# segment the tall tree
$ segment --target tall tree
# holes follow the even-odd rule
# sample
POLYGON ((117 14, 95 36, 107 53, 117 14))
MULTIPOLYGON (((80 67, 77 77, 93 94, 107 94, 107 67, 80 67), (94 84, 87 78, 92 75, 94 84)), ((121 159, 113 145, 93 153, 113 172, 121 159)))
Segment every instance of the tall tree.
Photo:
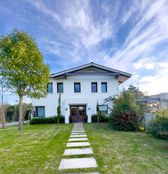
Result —
POLYGON ((36 43, 35 42, 28 34, 24 32, 15 31, 5 36, 0 39, 0 75, 3 77, 4 81, 5 87, 12 90, 13 91, 18 95, 19 99, 19 124, 18 129, 22 131, 23 123, 23 115, 22 110, 23 98, 24 96, 28 96, 34 98, 38 98, 43 97, 47 95, 47 84, 49 81, 49 67, 43 63, 43 57, 38 48, 36 43))

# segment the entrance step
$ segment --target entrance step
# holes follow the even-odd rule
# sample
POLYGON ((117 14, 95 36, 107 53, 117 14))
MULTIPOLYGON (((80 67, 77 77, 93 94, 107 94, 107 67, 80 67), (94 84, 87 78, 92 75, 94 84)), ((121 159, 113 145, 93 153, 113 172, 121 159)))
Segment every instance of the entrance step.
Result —
POLYGON ((70 142, 83 141, 88 141, 88 138, 69 138, 68 142, 69 141, 70 142))
POLYGON ((64 154, 65 156, 70 155, 88 155, 93 154, 92 148, 75 148, 73 149, 66 149, 64 152, 64 154))
POLYGON ((87 137, 87 135, 86 134, 82 134, 74 135, 71 134, 70 138, 85 137, 87 137))
POLYGON ((73 169, 88 168, 95 168, 97 167, 97 163, 95 159, 96 158, 90 157, 86 158, 74 158, 66 159, 62 159, 60 164, 59 169, 73 169))
POLYGON ((72 143, 67 143, 67 147, 81 147, 90 146, 90 143, 88 142, 74 142, 72 143))

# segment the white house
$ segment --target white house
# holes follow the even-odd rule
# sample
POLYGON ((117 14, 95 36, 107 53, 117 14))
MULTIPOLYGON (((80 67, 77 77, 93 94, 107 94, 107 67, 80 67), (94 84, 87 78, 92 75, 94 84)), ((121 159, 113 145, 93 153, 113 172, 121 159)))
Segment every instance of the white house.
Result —
POLYGON ((105 99, 111 96, 118 94, 119 85, 131 77, 131 74, 125 72, 110 68, 91 62, 87 64, 56 73, 51 75, 51 80, 48 86, 48 94, 46 98, 36 99, 33 100, 33 105, 34 109, 35 117, 49 117, 57 115, 58 98, 61 93, 61 113, 65 118, 65 123, 86 121, 90 123, 91 121, 91 116, 96 113, 96 106, 98 102, 100 110, 107 115, 112 107, 112 102, 105 102, 105 99))

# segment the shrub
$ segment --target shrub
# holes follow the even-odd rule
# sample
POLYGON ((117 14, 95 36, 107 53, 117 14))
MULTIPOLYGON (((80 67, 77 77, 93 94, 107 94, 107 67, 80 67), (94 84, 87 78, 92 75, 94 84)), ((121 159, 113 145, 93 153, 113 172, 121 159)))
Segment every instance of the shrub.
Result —
MULTIPOLYGON (((105 115, 99 115, 99 122, 108 122, 109 121, 110 117, 105 115)), ((97 121, 97 114, 93 115, 92 116, 92 123, 98 122, 97 121)))
MULTIPOLYGON (((47 117, 41 118, 37 117, 33 118, 30 122, 30 124, 52 124, 57 123, 57 121, 58 117, 56 116, 54 117, 47 117)), ((60 123, 64 123, 65 122, 65 118, 62 116, 60 116, 59 119, 60 123)))
POLYGON ((135 97, 130 91, 126 91, 124 90, 119 96, 117 99, 114 99, 113 110, 112 109, 111 120, 111 124, 114 129, 128 131, 133 131, 138 130, 140 126, 143 119, 143 110, 140 105, 136 102, 136 98, 135 97))
POLYGON ((147 127, 147 132, 151 134, 156 137, 163 139, 168 139, 168 110, 164 110, 166 111, 161 111, 155 114, 157 114, 155 121, 154 119, 151 123, 150 122, 148 129, 147 127))

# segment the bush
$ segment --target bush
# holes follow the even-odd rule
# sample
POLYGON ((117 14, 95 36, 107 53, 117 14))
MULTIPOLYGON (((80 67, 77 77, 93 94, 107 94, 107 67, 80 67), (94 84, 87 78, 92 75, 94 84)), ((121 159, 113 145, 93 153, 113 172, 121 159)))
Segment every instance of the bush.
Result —
POLYGON ((117 99, 114 99, 113 112, 112 110, 111 119, 111 124, 114 129, 128 131, 135 131, 139 130, 139 128, 143 119, 143 110, 140 105, 136 102, 136 99, 134 95, 130 91, 126 91, 124 90, 117 99))
MULTIPOLYGON (((99 118, 99 122, 108 122, 110 118, 109 116, 104 115, 100 115, 99 118)), ((92 117, 92 123, 96 123, 97 121, 97 114, 93 115, 92 115, 91 119, 92 117)))
POLYGON ((151 123, 150 122, 148 129, 147 127, 147 132, 151 134, 156 137, 163 139, 168 139, 168 110, 164 110, 166 111, 161 111, 155 114, 157 114, 155 121, 154 119, 151 123))
MULTIPOLYGON (((59 116, 54 116, 56 117, 47 117, 41 118, 37 117, 33 118, 30 122, 30 124, 54 124, 55 123, 56 125, 58 117, 59 116)), ((65 122, 65 118, 62 116, 60 116, 59 121, 60 123, 64 123, 65 122)))

